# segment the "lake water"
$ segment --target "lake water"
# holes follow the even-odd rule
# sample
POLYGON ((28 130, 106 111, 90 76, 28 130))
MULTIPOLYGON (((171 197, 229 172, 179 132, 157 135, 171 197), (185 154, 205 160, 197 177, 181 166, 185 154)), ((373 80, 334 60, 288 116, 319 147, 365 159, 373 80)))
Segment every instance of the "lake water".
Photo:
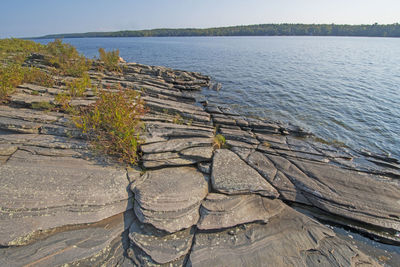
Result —
MULTIPOLYGON (((381 153, 389 153, 400 160, 400 39, 379 38, 331 37, 183 37, 165 38, 108 38, 64 39, 64 41, 73 44, 81 52, 90 58, 96 56, 98 48, 119 49, 124 60, 152 65, 161 65, 181 69, 201 72, 210 76, 224 86, 219 92, 208 90, 204 92, 211 101, 230 106, 239 113, 292 123, 307 129, 319 137, 332 142, 341 142, 354 149, 364 149, 381 153)), ((45 44, 49 40, 36 40, 45 44)))

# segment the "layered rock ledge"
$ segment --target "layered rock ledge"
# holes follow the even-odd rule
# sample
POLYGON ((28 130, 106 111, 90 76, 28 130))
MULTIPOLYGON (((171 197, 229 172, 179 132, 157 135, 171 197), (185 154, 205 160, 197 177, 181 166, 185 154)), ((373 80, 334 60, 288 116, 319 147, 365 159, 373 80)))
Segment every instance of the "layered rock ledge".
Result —
MULTIPOLYGON (((208 103, 196 104, 196 91, 211 85, 209 77, 196 73, 124 62, 121 74, 90 71, 91 79, 107 87, 120 85, 127 90, 140 90, 150 110, 143 119, 146 124, 146 142, 141 148, 142 156, 141 165, 144 169, 128 168, 92 151, 80 132, 73 127, 67 114, 57 112, 34 110, 32 104, 44 101, 54 102, 54 96, 63 89, 63 85, 47 88, 29 84, 19 86, 9 105, 0 105, 0 266, 252 266, 377 266, 384 263, 383 259, 372 258, 352 243, 343 239, 317 218, 343 225, 393 244, 400 244, 400 165, 396 160, 372 154, 361 153, 312 141, 302 129, 273 122, 247 118, 234 113, 226 108, 208 103), (214 137, 218 133, 226 138, 226 148, 215 150, 214 137), (301 213, 290 206, 294 204, 321 212, 301 213)), ((89 105, 96 99, 88 90, 85 97, 73 101, 75 105, 89 105)), ((36 58, 29 63, 43 67, 36 58)))

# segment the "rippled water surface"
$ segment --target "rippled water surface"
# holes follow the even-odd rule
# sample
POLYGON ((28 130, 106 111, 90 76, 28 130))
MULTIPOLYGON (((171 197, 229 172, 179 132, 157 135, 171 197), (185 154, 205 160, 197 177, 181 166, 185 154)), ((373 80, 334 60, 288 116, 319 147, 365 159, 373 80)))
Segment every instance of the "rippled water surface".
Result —
MULTIPOLYGON (((113 38, 67 39, 63 40, 76 46, 81 52, 90 57, 96 56, 99 47, 110 49, 120 49, 120 53, 124 60, 153 65, 162 65, 170 67, 201 72, 211 76, 223 85, 220 92, 208 91, 204 92, 212 101, 228 105, 243 114, 257 116, 292 123, 306 128, 325 140, 342 142, 355 149, 363 148, 377 152, 388 152, 400 160, 400 39, 379 38, 330 37, 187 37, 162 38, 113 38)), ((38 40, 43 43, 48 40, 38 40)))

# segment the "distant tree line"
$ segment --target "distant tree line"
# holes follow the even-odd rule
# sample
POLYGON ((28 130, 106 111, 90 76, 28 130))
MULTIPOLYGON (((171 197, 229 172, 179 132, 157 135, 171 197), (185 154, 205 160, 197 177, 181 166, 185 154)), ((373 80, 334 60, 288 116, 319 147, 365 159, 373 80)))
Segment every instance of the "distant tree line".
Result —
POLYGON ((128 31, 106 32, 93 32, 83 33, 61 34, 47 35, 40 38, 73 38, 96 37, 162 37, 185 36, 355 36, 378 37, 400 37, 400 23, 382 25, 376 23, 371 25, 348 25, 326 24, 265 24, 241 26, 222 27, 201 29, 192 28, 180 29, 160 29, 146 30, 128 31))

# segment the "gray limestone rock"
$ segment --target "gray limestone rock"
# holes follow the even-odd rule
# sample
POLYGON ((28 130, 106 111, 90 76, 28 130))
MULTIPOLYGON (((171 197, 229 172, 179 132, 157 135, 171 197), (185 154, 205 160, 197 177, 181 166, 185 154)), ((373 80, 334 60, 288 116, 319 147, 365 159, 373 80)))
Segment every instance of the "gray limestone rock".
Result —
POLYGON ((109 262, 111 257, 118 256, 119 261, 123 260, 123 255, 112 255, 117 248, 112 246, 116 243, 122 245, 121 234, 124 230, 128 229, 133 220, 133 213, 132 210, 119 214, 96 223, 88 225, 81 225, 69 226, 51 231, 38 237, 35 243, 24 246, 19 246, 0 249, 0 266, 62 266, 66 265, 71 266, 108 266, 107 262, 109 262))
POLYGON ((211 174, 211 163, 203 162, 201 162, 197 164, 198 169, 202 172, 206 174, 211 174))
POLYGON ((271 218, 267 224, 256 224, 242 225, 234 228, 210 233, 206 232, 197 232, 187 266, 358 266, 362 265, 369 266, 379 266, 377 263, 348 243, 336 237, 333 231, 286 206, 279 214, 271 218))
POLYGON ((130 225, 129 237, 134 250, 138 248, 145 253, 136 253, 136 256, 143 265, 150 265, 149 262, 155 265, 160 264, 165 264, 176 261, 185 256, 189 251, 191 247, 194 234, 194 229, 190 228, 171 234, 159 230, 149 225, 140 223, 140 222, 136 220, 130 225))
POLYGON ((76 158, 34 155, 27 151, 17 150, 6 163, 0 166, 0 203, 1 207, 0 220, 0 244, 4 246, 11 245, 19 245, 27 243, 34 234, 40 231, 72 224, 92 223, 120 213, 129 208, 126 171, 113 167, 103 166, 98 163, 76 158))
POLYGON ((295 186, 297 191, 300 191, 313 205, 331 213, 341 216, 370 224, 394 231, 400 231, 400 198, 400 186, 398 182, 389 178, 385 178, 369 174, 343 169, 328 164, 314 163, 316 162, 294 160, 290 161, 281 157, 273 156, 268 156, 279 170, 286 175, 295 186))
POLYGON ((213 140, 210 138, 184 138, 180 139, 171 139, 165 142, 162 142, 146 144, 142 145, 142 150, 145 154, 148 153, 152 153, 175 152, 179 152, 185 149, 195 147, 211 147, 212 145, 213 140))
POLYGON ((257 193, 264 196, 275 198, 279 196, 279 194, 274 187, 273 187, 255 170, 249 166, 234 153, 226 149, 220 149, 215 151, 215 154, 213 160, 211 180, 213 188, 221 193, 232 194, 253 193, 257 193))
POLYGON ((264 222, 268 222, 269 218, 278 214, 283 210, 284 206, 280 200, 273 200, 253 194, 249 195, 236 195, 230 196, 222 194, 210 193, 203 202, 200 211, 201 217, 197 227, 202 230, 219 229, 232 227, 236 225, 257 221, 264 222))
POLYGON ((142 182, 136 185, 133 189, 135 197, 135 212, 141 222, 153 224, 156 228, 170 232, 175 232, 182 229, 188 228, 197 223, 199 216, 199 212, 200 202, 204 199, 208 192, 208 178, 194 167, 180 167, 178 168, 170 168, 146 172, 142 182))
POLYGON ((274 164, 265 156, 261 153, 257 151, 250 153, 250 155, 246 158, 246 162, 255 169, 276 188, 279 192, 282 198, 288 200, 298 202, 304 204, 311 204, 295 186, 282 172, 277 170, 274 164))

